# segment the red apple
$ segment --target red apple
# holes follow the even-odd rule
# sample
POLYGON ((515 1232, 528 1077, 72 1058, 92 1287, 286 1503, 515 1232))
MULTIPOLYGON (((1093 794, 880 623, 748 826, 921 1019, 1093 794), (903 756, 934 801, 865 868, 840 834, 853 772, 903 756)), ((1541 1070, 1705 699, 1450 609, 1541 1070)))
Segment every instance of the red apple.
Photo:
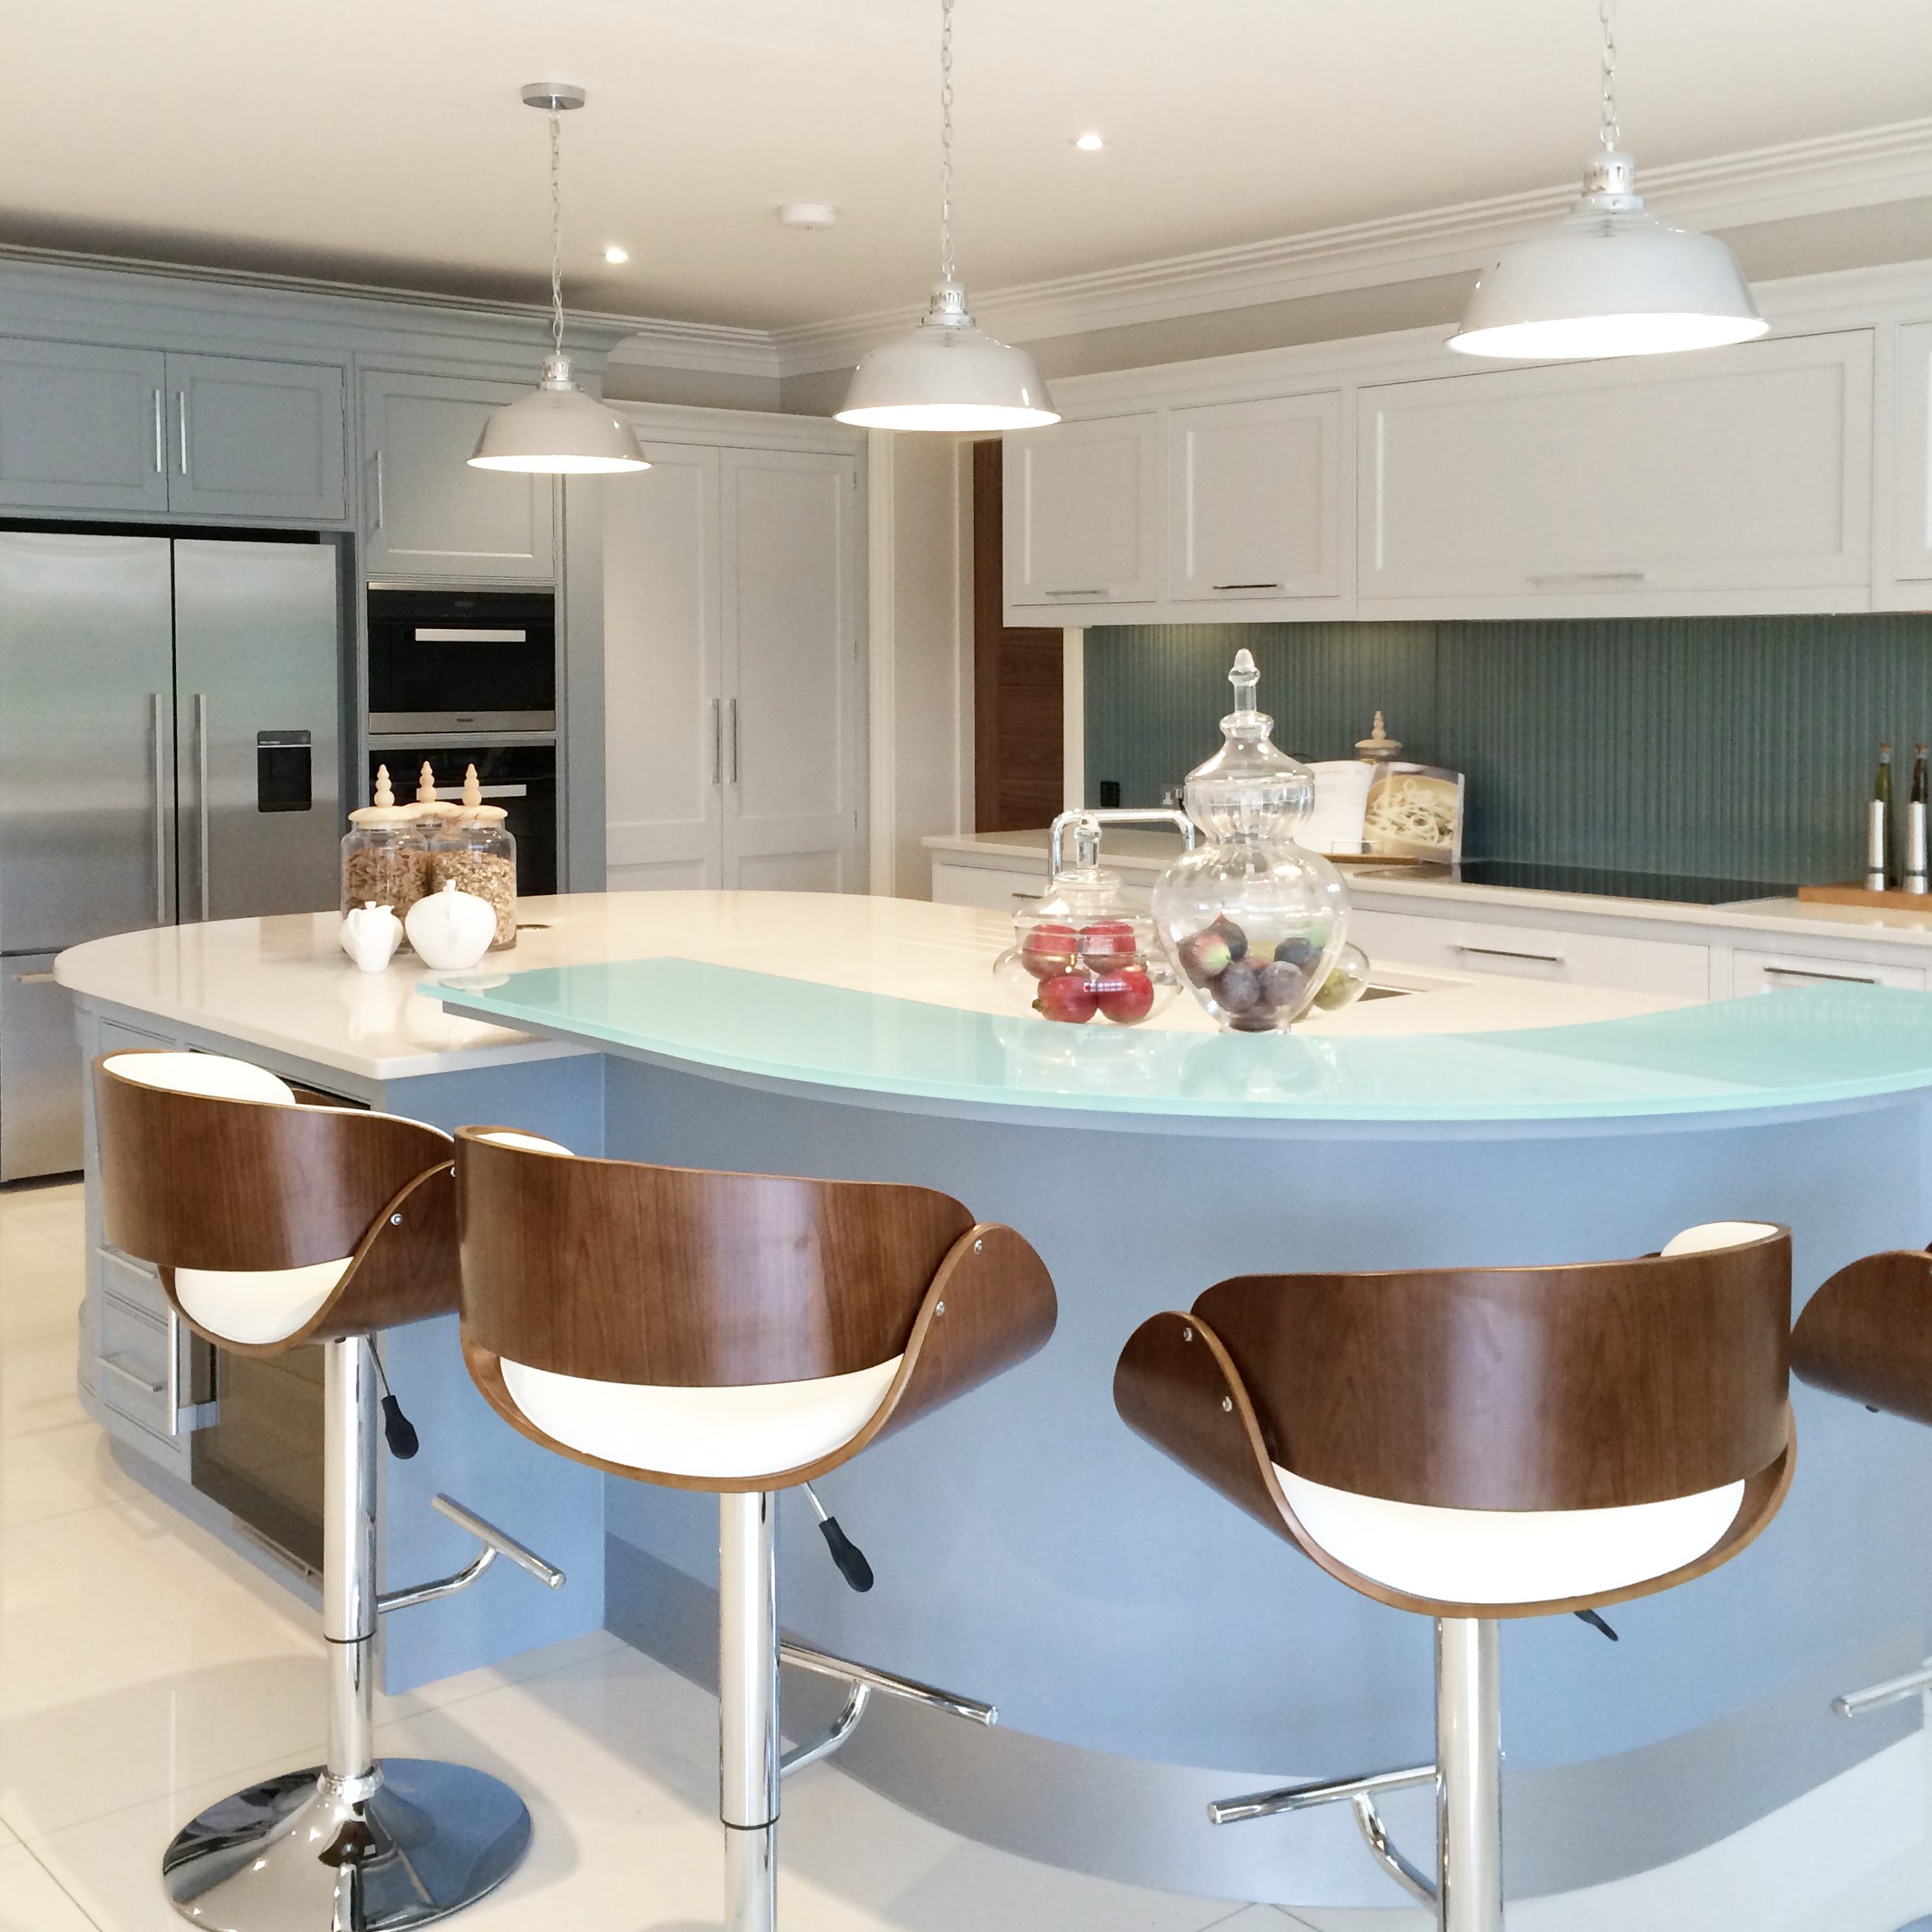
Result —
POLYGON ((1093 922, 1080 928, 1080 948, 1087 965, 1104 975, 1135 964, 1140 956, 1137 934, 1133 922, 1124 919, 1093 922))
POLYGON ((1070 971, 1079 951, 1079 936, 1070 925, 1046 922, 1028 930, 1021 945, 1021 958, 1028 972, 1043 981, 1070 971))
POLYGON ((1152 1009, 1155 989, 1148 972, 1138 966, 1129 966, 1102 979, 1096 991, 1099 1011, 1106 1018, 1118 1024, 1131 1024, 1147 1017, 1152 1009))
POLYGON ((1043 980, 1035 1003, 1035 1009, 1046 1020, 1073 1024, 1084 1024, 1093 1017, 1099 1003, 1094 982, 1085 972, 1070 971, 1043 980))

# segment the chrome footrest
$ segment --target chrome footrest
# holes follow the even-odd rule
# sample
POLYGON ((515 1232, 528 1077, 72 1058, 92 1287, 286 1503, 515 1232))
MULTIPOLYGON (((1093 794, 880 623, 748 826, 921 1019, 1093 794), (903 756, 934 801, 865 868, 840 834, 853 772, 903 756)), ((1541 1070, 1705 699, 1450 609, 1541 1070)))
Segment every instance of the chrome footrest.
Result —
POLYGON ((479 1580, 501 1554, 552 1589, 560 1588, 567 1581, 564 1573, 502 1530, 447 1496, 438 1493, 432 1500, 432 1507, 478 1540, 485 1546, 469 1565, 449 1576, 410 1588, 378 1595, 377 1611, 385 1612, 414 1607, 453 1595, 479 1580))
POLYGON ((1409 1769, 1290 1786, 1211 1803, 1207 1810, 1210 1823, 1219 1825, 1317 1807, 1387 1791, 1436 1782, 1437 1768, 1432 1764, 1409 1769))
POLYGON ((856 1729, 874 1692, 917 1703, 989 1728, 998 1721, 995 1706, 786 1640, 781 1645, 781 1661, 812 1673, 843 1680, 848 1687, 848 1698, 826 1735, 782 1755, 780 1765, 781 1776, 788 1776, 832 1754, 845 1743, 856 1729))
POLYGON ((1837 1714, 1845 1718, 1862 1715, 1932 1688, 1932 1664, 1914 1672, 1835 1698, 1832 1708, 1837 1714))

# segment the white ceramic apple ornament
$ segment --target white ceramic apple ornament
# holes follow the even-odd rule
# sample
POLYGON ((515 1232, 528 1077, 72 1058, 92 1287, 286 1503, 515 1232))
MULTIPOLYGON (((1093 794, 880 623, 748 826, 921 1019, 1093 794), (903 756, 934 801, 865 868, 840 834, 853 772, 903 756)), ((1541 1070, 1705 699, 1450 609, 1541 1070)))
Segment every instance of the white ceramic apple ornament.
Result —
POLYGON ((410 908, 405 923, 410 945, 427 966, 435 971, 461 971, 477 964, 489 949, 496 930, 496 910, 483 898, 462 891, 451 880, 440 891, 425 895, 410 908))
POLYGON ((343 949, 362 972, 373 973, 384 971, 402 940, 403 925, 389 906, 372 900, 343 915, 340 938, 343 949))

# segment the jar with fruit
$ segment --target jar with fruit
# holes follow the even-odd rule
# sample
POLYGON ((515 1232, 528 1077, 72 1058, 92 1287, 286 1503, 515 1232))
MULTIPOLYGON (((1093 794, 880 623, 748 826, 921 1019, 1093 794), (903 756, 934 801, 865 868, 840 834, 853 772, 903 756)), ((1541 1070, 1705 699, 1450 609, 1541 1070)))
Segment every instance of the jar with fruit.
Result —
MULTIPOLYGON (((1309 770, 1271 743, 1272 720, 1255 706, 1259 673, 1250 652, 1240 650, 1230 676, 1236 704, 1221 723, 1223 747, 1187 777, 1186 811, 1207 841, 1170 867, 1155 888, 1152 912, 1160 940, 1177 975, 1225 1030, 1267 1033, 1290 1027, 1326 994, 1346 944, 1348 901, 1340 874, 1327 859, 1297 844, 1294 836, 1313 807, 1313 781, 1309 770)), ((1359 990, 1361 975, 1351 970, 1352 990, 1359 990)))
POLYGON ((1095 1020, 1130 1027, 1148 1019, 1171 998, 1177 987, 1156 942, 1152 921, 1128 900, 1118 876, 1099 865, 1102 821, 1180 821, 1178 814, 1111 811, 1063 814, 1053 827, 1053 875, 1047 893, 1014 915, 1015 943, 995 960, 995 973, 1016 1002, 1046 1020, 1077 1026, 1095 1020), (1064 863, 1065 836, 1071 831, 1074 863, 1064 863))

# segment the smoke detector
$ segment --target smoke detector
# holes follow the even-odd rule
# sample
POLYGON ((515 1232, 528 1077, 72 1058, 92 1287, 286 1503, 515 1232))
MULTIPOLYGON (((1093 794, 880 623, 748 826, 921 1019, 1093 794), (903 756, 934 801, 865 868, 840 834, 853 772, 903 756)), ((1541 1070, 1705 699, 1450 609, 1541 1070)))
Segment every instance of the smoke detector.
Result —
POLYGON ((807 232, 823 231, 835 227, 839 217, 839 208, 830 204, 802 201, 782 204, 777 211, 780 223, 791 229, 807 232))

